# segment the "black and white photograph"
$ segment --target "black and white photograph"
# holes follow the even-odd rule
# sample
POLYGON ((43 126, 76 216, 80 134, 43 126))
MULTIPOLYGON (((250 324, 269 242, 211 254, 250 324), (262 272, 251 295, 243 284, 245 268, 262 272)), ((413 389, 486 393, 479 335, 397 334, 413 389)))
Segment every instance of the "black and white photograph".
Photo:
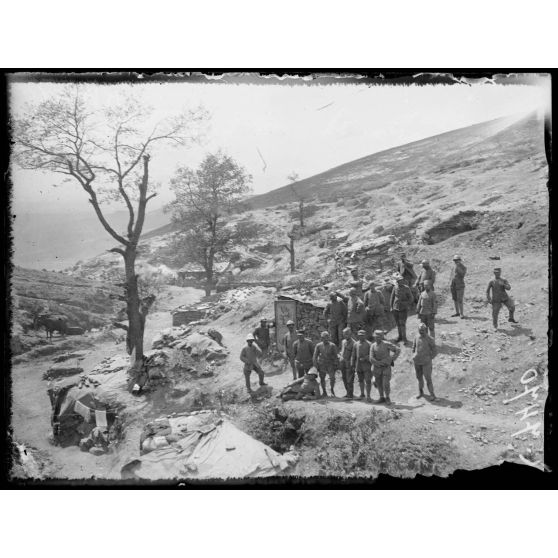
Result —
POLYGON ((499 73, 484 77, 425 72, 366 75, 323 73, 68 73, 16 72, 7 75, 11 251, 8 293, 10 480, 15 483, 143 486, 191 483, 245 486, 262 483, 362 482, 451 477, 511 463, 528 472, 545 470, 545 404, 548 396, 549 264, 549 171, 551 144, 551 76, 545 72, 499 73))

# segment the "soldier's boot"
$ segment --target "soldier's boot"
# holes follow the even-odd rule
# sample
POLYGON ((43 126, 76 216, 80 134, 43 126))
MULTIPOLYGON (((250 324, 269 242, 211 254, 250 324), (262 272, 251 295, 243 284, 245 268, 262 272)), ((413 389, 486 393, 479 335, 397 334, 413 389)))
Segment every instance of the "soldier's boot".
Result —
POLYGON ((366 383, 366 401, 368 402, 372 402, 371 395, 371 384, 366 383))
POLYGON ((459 308, 459 314, 461 318, 462 318, 466 317, 464 315, 463 303, 459 303, 458 310, 459 308))
POLYGON ((509 311, 509 316, 508 321, 512 323, 518 323, 518 322, 514 317, 514 311, 516 310, 513 310, 509 311))
POLYGON ((390 394, 390 385, 388 380, 386 383, 385 381, 383 388, 384 388, 385 396, 385 400, 386 404, 391 405, 390 394))
POLYGON ((359 381, 360 394, 359 398, 362 399, 366 398, 365 397, 364 390, 364 383, 363 381, 359 381))
POLYGON ((382 379, 380 378, 377 383, 378 387, 379 394, 380 396, 377 402, 378 403, 384 403, 386 400, 384 396, 384 390, 382 384, 382 379))
POLYGON ((330 380, 330 385, 331 393, 332 397, 336 397, 334 390, 335 381, 334 380, 330 380))
POLYGON ((459 303, 456 301, 454 301, 455 313, 450 316, 452 317, 456 317, 460 315, 459 303))
POLYGON ((401 327, 401 333, 402 341, 405 343, 409 342, 408 341, 406 335, 406 326, 404 325, 402 326, 401 327))
POLYGON ((327 397, 326 384, 325 378, 323 379, 321 379, 322 397, 327 397))
POLYGON ((397 343, 402 341, 402 330, 400 325, 397 325, 398 332, 398 336, 395 342, 397 342, 397 343))

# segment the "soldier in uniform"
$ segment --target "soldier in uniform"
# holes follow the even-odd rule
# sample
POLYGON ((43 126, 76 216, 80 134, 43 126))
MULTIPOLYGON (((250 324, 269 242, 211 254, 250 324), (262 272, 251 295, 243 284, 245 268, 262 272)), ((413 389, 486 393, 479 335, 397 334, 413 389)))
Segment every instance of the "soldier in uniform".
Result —
POLYGON ((436 401, 432 379, 432 362, 437 353, 434 339, 428 335, 427 327, 423 322, 418 327, 419 333, 415 338, 413 342, 413 360, 419 388, 419 394, 416 399, 424 398, 424 380, 426 380, 426 384, 431 397, 431 401, 436 401))
POLYGON ((415 282, 417 278, 414 268, 413 264, 409 261, 408 261, 405 253, 400 253, 400 261, 397 268, 398 272, 402 276, 403 280, 408 287, 411 287, 415 282))
POLYGON ((374 333, 375 342, 371 344, 370 351, 369 360, 373 367, 373 373, 375 382, 380 395, 379 403, 384 403, 391 404, 390 395, 390 383, 392 372, 392 367, 400 353, 400 349, 395 345, 384 340, 384 332, 381 330, 376 330, 374 333))
POLYGON ((363 280, 359 277, 359 273, 356 267, 350 270, 351 277, 346 284, 350 288, 355 288, 358 297, 362 299, 364 295, 363 286, 363 280))
POLYGON ((347 306, 347 324, 355 336, 359 330, 365 328, 366 313, 363 301, 358 296, 356 287, 351 287, 349 291, 349 297, 342 297, 347 306))
POLYGON ((428 260, 423 260, 421 263, 423 268, 420 272, 418 277, 415 283, 415 287, 419 289, 417 290, 420 292, 424 291, 424 284, 426 280, 430 281, 433 289, 436 277, 436 272, 432 269, 428 260))
POLYGON ((297 378, 297 372, 295 364, 294 354, 293 349, 293 345, 296 339, 296 334, 294 328, 294 323, 292 320, 288 320, 286 324, 288 329, 288 331, 284 334, 281 345, 285 358, 287 358, 291 367, 293 375, 293 379, 296 380, 297 378))
POLYGON ((406 331, 406 325, 408 310, 414 302, 414 298, 410 289, 401 275, 396 275, 395 278, 396 282, 392 291, 390 299, 390 309, 394 316, 398 330, 398 337, 396 342, 407 342, 406 331))
POLYGON ((253 335, 248 335, 246 339, 247 345, 242 348, 240 356, 240 360, 244 363, 244 368, 243 370, 247 389, 250 394, 253 391, 250 383, 250 376, 252 371, 256 371, 259 378, 259 386, 265 386, 264 377, 264 373, 258 362, 258 358, 262 356, 262 352, 258 345, 254 343, 254 339, 253 335))
POLYGON ((358 339, 354 344, 351 359, 351 365, 354 371, 356 372, 360 389, 360 399, 365 399, 364 388, 366 382, 367 401, 371 403, 370 393, 371 391, 372 375, 370 360, 370 350, 371 344, 366 338, 366 331, 362 329, 357 332, 358 339))
POLYGON ((342 339, 342 332, 346 325, 347 317, 347 307, 344 301, 340 300, 337 293, 330 293, 330 302, 328 302, 324 310, 323 316, 327 323, 331 339, 334 344, 340 347, 342 339))
POLYGON ((372 332, 380 326, 379 322, 384 313, 385 301, 382 293, 376 290, 376 284, 373 280, 369 282, 368 289, 365 294, 364 299, 364 303, 366 314, 366 323, 367 337, 370 341, 372 338, 372 332))
POLYGON ((279 396, 283 401, 288 401, 294 399, 301 400, 314 400, 321 397, 320 392, 319 384, 317 381, 317 374, 311 369, 305 376, 290 383, 282 390, 279 396))
POLYGON ((325 331, 321 333, 322 341, 316 345, 313 357, 313 363, 319 374, 323 397, 327 397, 326 384, 326 375, 329 376, 331 392, 332 397, 335 397, 334 389, 335 381, 335 374, 339 364, 337 350, 336 346, 330 342, 329 333, 325 331))
POLYGON ((260 326, 255 329, 253 333, 254 338, 259 347, 262 351, 264 355, 268 352, 270 344, 270 334, 268 325, 266 319, 260 319, 260 326))
POLYGON ((486 294, 488 302, 492 305, 492 316, 494 329, 497 329, 498 325, 498 318, 502 305, 507 307, 509 314, 508 321, 514 323, 519 323, 514 319, 515 305, 514 300, 505 292, 511 289, 509 282, 501 277, 501 267, 494 267, 494 274, 495 278, 489 282, 486 294))
POLYGON ((437 301, 436 296, 432 289, 432 286, 429 280, 424 281, 424 289, 419 298, 417 306, 417 313, 420 320, 423 323, 427 326, 431 336, 435 338, 435 316, 437 312, 437 301))
POLYGON ((467 270, 466 266, 463 264, 459 255, 454 255, 453 259, 454 267, 451 272, 450 279, 450 289, 455 308, 455 312, 452 317, 460 316, 463 320, 464 317, 463 304, 465 285, 464 278, 466 274, 467 270))
POLYGON ((352 353, 355 342, 352 336, 351 329, 347 327, 343 331, 343 338, 339 358, 343 382, 346 392, 345 398, 349 399, 353 399, 354 393, 354 376, 355 372, 354 368, 351 364, 352 353))
POLYGON ((297 339, 293 344, 293 352, 295 363, 299 378, 301 378, 309 371, 313 364, 314 345, 310 339, 304 337, 305 331, 303 328, 297 330, 297 339))

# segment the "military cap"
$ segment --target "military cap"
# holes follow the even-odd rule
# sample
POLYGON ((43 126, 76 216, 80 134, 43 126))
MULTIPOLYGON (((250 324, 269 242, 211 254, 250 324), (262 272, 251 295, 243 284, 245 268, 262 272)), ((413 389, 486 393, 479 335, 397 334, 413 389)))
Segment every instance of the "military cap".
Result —
POLYGON ((352 268, 350 271, 351 275, 352 274, 358 273, 358 268, 354 267, 356 268, 352 268))
POLYGON ((461 260, 461 257, 458 255, 454 255, 453 258, 454 261, 459 260, 461 260))
POLYGON ((263 318, 259 321, 262 322, 267 322, 267 319, 265 318, 263 318))
POLYGON ((432 281, 430 280, 424 280, 424 285, 428 285, 432 286, 432 281))
POLYGON ((321 331, 321 337, 324 338, 329 337, 329 333, 327 331, 323 331, 322 333, 321 331))
POLYGON ((303 334, 305 333, 305 329, 303 328, 299 328, 301 329, 298 329, 296 333, 299 334, 303 334))
POLYGON ((349 294, 355 294, 357 293, 357 289, 355 287, 351 287, 349 290, 349 294))
POLYGON ((395 273, 393 277, 395 280, 399 281, 404 279, 402 275, 399 273, 395 273))
POLYGON ((366 331, 364 330, 358 330, 357 334, 360 335, 366 335, 366 331))
POLYGON ((351 333, 352 329, 351 331, 350 327, 347 327, 343 329, 343 333, 351 333))
POLYGON ((368 285, 369 287, 374 286, 378 285, 376 284, 378 283, 374 280, 370 280, 368 283, 368 285))
POLYGON ((495 267, 493 271, 501 271, 501 267, 495 267))
POLYGON ((382 335, 382 336, 384 335, 384 331, 382 330, 375 330, 374 333, 374 335, 382 335))
POLYGON ((294 322, 292 320, 288 320, 286 323, 287 326, 292 325, 294 325, 294 322))
POLYGON ((305 374, 310 375, 318 376, 317 370, 313 367, 305 374))
POLYGON ((430 265, 430 264, 429 260, 422 260, 421 264, 424 265, 430 265))
POLYGON ((421 322, 418 327, 419 330, 427 329, 427 325, 421 322))
POLYGON ((254 341, 255 339, 253 335, 252 334, 248 334, 246 338, 247 341, 250 340, 254 341))

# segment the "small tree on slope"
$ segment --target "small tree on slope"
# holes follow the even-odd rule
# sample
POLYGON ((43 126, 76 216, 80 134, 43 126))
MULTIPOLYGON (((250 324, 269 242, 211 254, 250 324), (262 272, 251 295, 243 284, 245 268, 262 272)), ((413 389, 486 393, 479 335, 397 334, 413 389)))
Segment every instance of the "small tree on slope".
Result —
POLYGON ((206 276, 205 294, 210 295, 214 280, 214 265, 217 259, 229 253, 235 244, 243 240, 245 236, 241 227, 227 224, 228 217, 243 208, 242 197, 249 192, 252 177, 229 156, 220 151, 215 154, 208 154, 196 170, 185 167, 179 168, 170 184, 175 194, 175 200, 166 207, 171 212, 173 221, 179 225, 181 230, 175 242, 176 249, 188 260, 196 262, 204 268, 206 276))

